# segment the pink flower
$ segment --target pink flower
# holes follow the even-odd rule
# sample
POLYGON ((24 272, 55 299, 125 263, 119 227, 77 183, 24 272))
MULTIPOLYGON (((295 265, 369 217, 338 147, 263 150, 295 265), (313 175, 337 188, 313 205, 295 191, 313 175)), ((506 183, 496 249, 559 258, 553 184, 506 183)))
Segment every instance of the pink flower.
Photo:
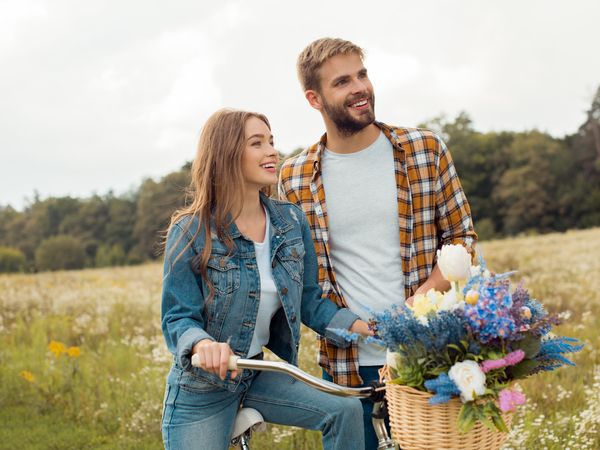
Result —
POLYGON ((486 360, 481 364, 481 368, 484 373, 486 373, 492 370, 498 369, 509 366, 515 365, 522 361, 525 356, 524 350, 519 349, 506 355, 504 358, 493 360, 486 360))
POLYGON ((506 361, 506 365, 509 366, 515 365, 522 361, 523 360, 525 356, 525 352, 521 349, 520 349, 506 355, 503 359, 506 361))
POLYGON ((500 409, 504 412, 512 411, 516 409, 517 406, 524 404, 526 400, 525 395, 518 391, 512 391, 508 389, 503 389, 499 394, 499 403, 500 409))
POLYGON ((503 357, 502 359, 491 360, 487 360, 485 361, 481 364, 481 368, 484 373, 486 373, 492 370, 499 369, 506 366, 506 362, 503 357))

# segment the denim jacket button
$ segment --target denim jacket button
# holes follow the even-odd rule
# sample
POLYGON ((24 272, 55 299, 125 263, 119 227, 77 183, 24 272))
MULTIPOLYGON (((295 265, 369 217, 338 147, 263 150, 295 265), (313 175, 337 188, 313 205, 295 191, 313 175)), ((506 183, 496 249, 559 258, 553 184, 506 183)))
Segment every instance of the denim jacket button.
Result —
POLYGON ((226 266, 226 262, 225 258, 221 258, 219 264, 220 267, 223 268, 226 266))
POLYGON ((293 313, 290 319, 292 323, 295 323, 296 321, 296 315, 294 314, 293 313))
POLYGON ((272 264, 272 268, 275 268, 276 262, 275 264, 275 260, 273 260, 271 266, 272 264))
POLYGON ((287 295, 288 291, 288 289, 289 288, 286 287, 282 288, 281 292, 283 295, 287 295))

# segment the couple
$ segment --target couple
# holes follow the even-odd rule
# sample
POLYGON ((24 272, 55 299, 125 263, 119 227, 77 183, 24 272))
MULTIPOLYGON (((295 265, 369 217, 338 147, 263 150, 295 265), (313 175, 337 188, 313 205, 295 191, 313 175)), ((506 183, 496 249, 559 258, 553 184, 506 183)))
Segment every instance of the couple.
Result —
POLYGON ((261 358, 263 345, 291 364, 297 364, 301 321, 320 335, 320 363, 325 378, 341 385, 360 386, 378 378, 378 370, 385 362, 385 349, 369 344, 348 344, 329 330, 340 327, 366 336, 373 334, 367 323, 371 310, 381 311, 430 289, 447 290, 449 286, 435 264, 436 250, 444 244, 460 243, 470 248, 476 238, 468 205, 447 148, 435 134, 425 130, 392 127, 375 121, 373 88, 363 64, 363 49, 346 40, 325 38, 313 42, 298 56, 298 75, 309 104, 322 115, 327 132, 318 143, 283 164, 279 180, 280 201, 270 198, 270 187, 277 183, 276 165, 278 159, 269 122, 262 114, 222 109, 211 116, 203 128, 192 170, 193 201, 173 215, 166 242, 162 307, 162 328, 169 349, 175 356, 166 387, 162 427, 166 449, 226 449, 239 403, 259 410, 266 421, 322 431, 324 449, 375 449, 377 445, 370 417, 370 403, 328 395, 278 373, 248 371, 227 373, 227 360, 232 353, 249 358, 261 358), (198 354, 201 368, 191 367, 191 355, 198 354))

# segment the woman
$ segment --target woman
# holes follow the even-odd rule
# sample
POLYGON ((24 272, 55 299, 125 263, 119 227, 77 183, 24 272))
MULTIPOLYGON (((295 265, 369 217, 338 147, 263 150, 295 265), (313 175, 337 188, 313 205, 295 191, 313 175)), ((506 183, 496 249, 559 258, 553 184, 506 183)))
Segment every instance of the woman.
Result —
POLYGON ((301 210, 295 205, 270 199, 263 191, 277 182, 276 166, 278 158, 268 120, 261 114, 221 109, 211 116, 203 128, 196 158, 192 166, 192 203, 173 215, 166 240, 162 306, 162 328, 169 350, 176 356, 167 381, 162 426, 164 444, 167 449, 227 449, 235 416, 241 402, 261 412, 267 422, 322 430, 324 449, 363 449, 362 409, 359 400, 333 396, 317 391, 280 373, 249 371, 227 373, 227 360, 232 353, 249 358, 261 358, 263 345, 291 364, 297 364, 301 322, 344 347, 344 341, 330 332, 328 328, 342 328, 369 335, 368 325, 349 311, 321 298, 321 290, 317 282, 317 261, 307 220, 301 210), (191 355, 198 353, 201 368, 191 367, 191 355))

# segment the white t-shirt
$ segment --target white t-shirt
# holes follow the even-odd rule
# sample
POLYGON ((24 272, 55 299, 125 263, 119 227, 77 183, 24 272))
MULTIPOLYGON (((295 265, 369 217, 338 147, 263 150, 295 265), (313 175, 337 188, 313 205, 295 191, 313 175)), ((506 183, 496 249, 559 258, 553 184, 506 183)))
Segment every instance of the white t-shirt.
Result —
POLYGON ((266 222, 264 240, 260 243, 254 242, 256 257, 260 279, 260 288, 259 305, 254 332, 249 352, 248 357, 254 356, 262 352, 262 347, 268 343, 270 335, 269 330, 271 320, 274 315, 282 305, 274 281, 272 272, 270 246, 270 216, 265 208, 266 222))
MULTIPOLYGON (((341 154, 325 149, 322 159, 322 177, 325 193, 329 234, 329 242, 331 261, 341 290, 350 310, 366 321, 372 316, 369 310, 381 311, 404 302, 404 278, 401 264, 397 194, 392 145, 382 132, 379 138, 370 146, 360 151, 348 154, 341 154)), ((363 366, 385 364, 385 348, 372 344, 365 344, 359 341, 359 364, 363 366)))

